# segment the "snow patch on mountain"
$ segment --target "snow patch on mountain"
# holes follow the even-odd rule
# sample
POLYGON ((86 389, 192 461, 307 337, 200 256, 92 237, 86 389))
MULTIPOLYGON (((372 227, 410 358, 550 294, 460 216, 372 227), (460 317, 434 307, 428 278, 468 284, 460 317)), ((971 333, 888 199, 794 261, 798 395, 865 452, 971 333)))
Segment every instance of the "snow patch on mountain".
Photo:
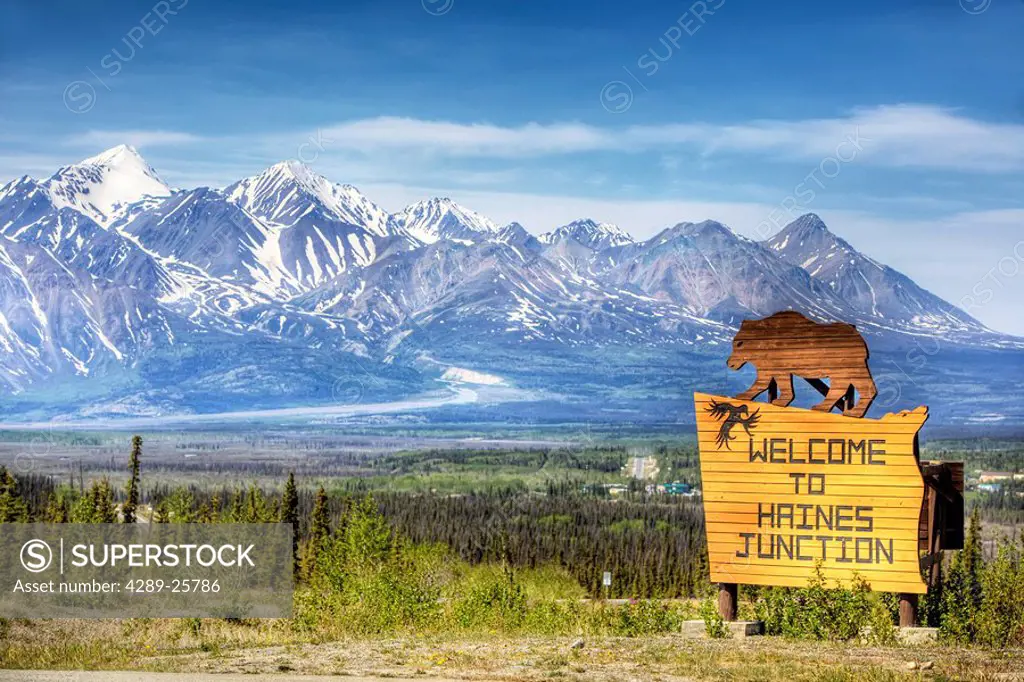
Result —
POLYGON ((486 217, 460 205, 448 198, 432 198, 412 204, 396 215, 395 219, 407 233, 424 244, 433 244, 442 239, 453 240, 461 240, 467 243, 473 243, 494 238, 499 231, 498 226, 486 217))
POLYGON ((506 385, 505 381, 502 377, 495 375, 468 369, 456 367, 450 367, 442 374, 442 380, 455 383, 465 383, 479 385, 506 385))
POLYGON ((599 251, 612 247, 621 246, 634 243, 634 239, 625 231, 613 224, 599 222, 586 218, 574 221, 542 235, 538 238, 542 244, 551 245, 570 238, 591 249, 599 251))

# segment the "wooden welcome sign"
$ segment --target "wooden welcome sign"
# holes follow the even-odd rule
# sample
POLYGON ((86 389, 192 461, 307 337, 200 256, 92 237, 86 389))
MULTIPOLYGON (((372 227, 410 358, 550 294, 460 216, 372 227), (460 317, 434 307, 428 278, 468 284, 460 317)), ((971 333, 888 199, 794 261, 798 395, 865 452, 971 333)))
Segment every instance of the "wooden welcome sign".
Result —
POLYGON ((919 520, 925 485, 914 452, 914 439, 927 417, 926 408, 870 420, 696 394, 696 405, 710 571, 712 582, 791 586, 806 586, 819 561, 825 578, 849 584, 855 573, 866 579, 874 590, 908 593, 926 593, 918 559, 919 520))
MULTIPOLYGON (((912 620, 916 595, 927 592, 921 552, 936 554, 941 545, 935 507, 936 495, 926 504, 926 479, 920 467, 917 436, 928 415, 926 406, 872 420, 863 417, 877 392, 867 364, 869 350, 852 324, 818 324, 795 312, 783 312, 761 320, 744 322, 734 340, 728 366, 735 370, 751 362, 759 370, 753 386, 736 397, 694 394, 711 580, 722 585, 719 603, 724 618, 735 619, 736 584, 806 586, 819 565, 828 582, 848 584, 858 574, 875 590, 902 593, 908 614, 900 620, 912 620), (802 377, 823 394, 823 401, 811 409, 792 408, 794 376, 802 377), (767 392, 769 402, 754 402, 754 398, 767 392)), ((945 526, 956 527, 956 518, 943 520, 945 526)), ((943 493, 955 498, 955 492, 948 484, 943 493)), ((959 524, 962 530, 962 495, 959 524)))

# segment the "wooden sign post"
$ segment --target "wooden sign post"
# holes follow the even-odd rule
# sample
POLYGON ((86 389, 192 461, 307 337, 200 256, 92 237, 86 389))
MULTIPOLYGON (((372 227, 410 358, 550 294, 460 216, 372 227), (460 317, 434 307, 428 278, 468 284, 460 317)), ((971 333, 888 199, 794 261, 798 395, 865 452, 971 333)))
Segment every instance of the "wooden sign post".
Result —
MULTIPOLYGON (((918 433, 929 415, 926 406, 869 420, 863 417, 876 393, 867 363, 867 344, 851 324, 817 324, 795 312, 783 312, 762 320, 744 322, 735 338, 728 366, 736 370, 751 361, 759 371, 752 387, 735 398, 696 393, 695 402, 711 581, 720 583, 719 610, 724 620, 736 620, 737 583, 802 587, 819 569, 828 581, 849 584, 856 574, 876 590, 901 594, 901 625, 915 624, 917 595, 927 592, 922 548, 930 557, 957 541, 938 529, 937 516, 928 503, 955 517, 955 503, 938 503, 942 495, 926 496, 926 480, 919 461, 918 433), (791 407, 794 375, 804 378, 824 395, 823 401, 810 410, 791 407), (768 393, 769 403, 753 401, 759 394, 768 393), (922 542, 924 535, 937 537, 935 541, 922 542), (950 539, 944 548, 940 536, 950 539)), ((955 485, 944 485, 946 496, 955 499, 955 485)), ((942 519, 945 525, 956 527, 957 519, 942 519)), ((961 484, 959 527, 963 527, 961 484)))

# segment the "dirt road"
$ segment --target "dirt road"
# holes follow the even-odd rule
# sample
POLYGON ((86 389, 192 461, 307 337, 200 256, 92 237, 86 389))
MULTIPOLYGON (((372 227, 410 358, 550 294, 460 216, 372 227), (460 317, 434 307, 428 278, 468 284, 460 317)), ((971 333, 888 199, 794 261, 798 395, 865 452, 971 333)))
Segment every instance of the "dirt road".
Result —
MULTIPOLYGON (((2 670, 0 674, 0 682, 251 682, 256 676, 249 674, 172 673, 115 672, 107 671, 86 672, 74 671, 20 671, 2 670)), ((326 678, 319 676, 276 674, 271 673, 266 675, 275 682, 318 682, 326 678)), ((346 682, 402 682, 400 678, 366 677, 345 677, 346 682)), ((431 678, 431 682, 456 682, 456 681, 431 678)), ((408 679, 404 682, 413 682, 408 679)))

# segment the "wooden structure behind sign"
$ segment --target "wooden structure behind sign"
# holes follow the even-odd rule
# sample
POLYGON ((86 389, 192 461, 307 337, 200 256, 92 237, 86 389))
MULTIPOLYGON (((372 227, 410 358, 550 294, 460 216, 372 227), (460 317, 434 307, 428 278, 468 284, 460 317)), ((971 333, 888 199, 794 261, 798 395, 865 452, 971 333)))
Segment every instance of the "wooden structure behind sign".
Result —
POLYGON ((927 592, 926 573, 934 581, 939 550, 962 547, 963 511, 962 465, 943 463, 920 464, 918 434, 929 414, 925 406, 872 420, 863 418, 877 393, 868 366, 868 347, 852 324, 819 324, 789 310, 761 320, 744 321, 736 335, 727 365, 734 370, 753 362, 759 371, 752 387, 735 397, 694 394, 711 580, 721 584, 719 607, 725 619, 736 617, 736 583, 805 587, 819 566, 828 582, 848 585, 858 575, 875 590, 901 593, 901 624, 910 624, 915 619, 916 595, 927 592), (812 409, 792 408, 794 378, 801 377, 824 396, 812 409), (766 392, 769 403, 754 401, 766 392))

